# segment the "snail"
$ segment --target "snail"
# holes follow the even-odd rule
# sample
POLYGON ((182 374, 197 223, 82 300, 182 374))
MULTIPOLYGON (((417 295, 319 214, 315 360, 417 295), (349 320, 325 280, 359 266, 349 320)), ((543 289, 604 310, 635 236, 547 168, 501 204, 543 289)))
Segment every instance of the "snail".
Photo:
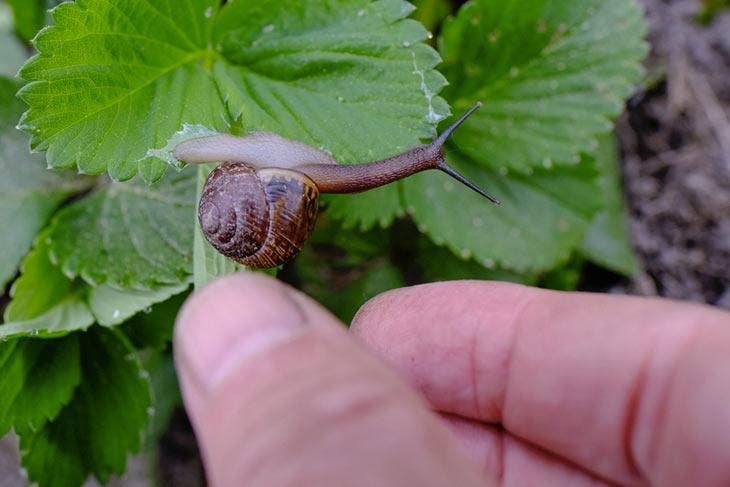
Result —
POLYGON ((345 193, 360 192, 392 182, 426 169, 439 169, 498 205, 497 200, 468 181, 445 162, 442 146, 451 133, 480 106, 478 102, 430 143, 417 146, 398 155, 381 160, 362 164, 340 165, 326 152, 297 141, 293 141, 269 132, 252 132, 244 136, 220 134, 188 140, 176 146, 173 153, 178 160, 189 163, 224 162, 211 172, 203 188, 198 208, 198 217, 203 234, 211 245, 224 255, 251 268, 265 268, 278 266, 289 260, 301 249, 313 228, 317 213, 319 193, 345 193))

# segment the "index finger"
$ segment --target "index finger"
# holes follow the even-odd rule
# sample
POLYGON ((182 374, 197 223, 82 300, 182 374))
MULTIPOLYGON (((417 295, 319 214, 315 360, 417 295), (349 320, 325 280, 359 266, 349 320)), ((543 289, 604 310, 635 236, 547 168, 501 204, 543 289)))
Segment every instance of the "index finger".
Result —
POLYGON ((437 410, 487 422, 500 423, 510 433, 572 461, 608 479, 629 485, 648 480, 659 485, 677 484, 724 485, 730 482, 730 315, 719 310, 665 300, 555 292, 502 283, 463 281, 419 286, 387 293, 368 302, 353 320, 353 330, 371 348, 407 376, 437 410))

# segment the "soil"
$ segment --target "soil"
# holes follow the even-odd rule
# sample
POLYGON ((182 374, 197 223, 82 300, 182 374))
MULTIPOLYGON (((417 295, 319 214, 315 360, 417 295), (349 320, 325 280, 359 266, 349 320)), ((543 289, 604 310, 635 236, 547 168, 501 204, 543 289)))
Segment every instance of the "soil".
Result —
POLYGON ((191 426, 184 410, 180 409, 173 415, 170 426, 161 439, 158 447, 157 464, 157 475, 158 485, 162 487, 168 486, 173 487, 197 487, 206 485, 204 471, 197 443, 191 426))
POLYGON ((617 129, 622 151, 624 188, 629 209, 631 234, 643 268, 638 276, 624 288, 627 293, 652 294, 730 307, 730 118, 730 13, 719 14, 710 25, 703 26, 695 21, 700 8, 698 0, 643 0, 650 29, 648 39, 651 45, 651 53, 646 63, 649 81, 644 90, 629 100, 627 112, 620 118, 617 129))

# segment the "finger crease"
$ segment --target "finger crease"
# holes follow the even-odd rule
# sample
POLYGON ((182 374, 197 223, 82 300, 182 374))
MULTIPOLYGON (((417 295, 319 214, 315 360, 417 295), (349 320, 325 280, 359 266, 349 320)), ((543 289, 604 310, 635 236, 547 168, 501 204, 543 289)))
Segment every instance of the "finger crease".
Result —
POLYGON ((627 398, 627 402, 625 408, 626 413, 624 421, 622 434, 623 448, 625 460, 629 473, 639 479, 645 478, 642 473, 638 462, 637 462, 633 447, 634 443, 633 439, 635 434, 636 424, 642 396, 641 392, 645 387, 648 375, 650 353, 641 363, 627 398))
MULTIPOLYGON (((668 428, 666 414, 668 404, 674 392, 674 379, 677 375, 677 371, 681 368, 682 362, 693 347, 697 338, 701 333, 701 326, 691 326, 688 331, 687 335, 682 338, 680 345, 670 352, 666 350, 655 351, 650 357, 655 357, 657 353, 673 353, 672 364, 666 368, 668 372, 666 373, 659 393, 654 401, 653 407, 646 415, 648 419, 643 423, 652 425, 650 429, 653 433, 647 444, 647 450, 641 455, 637 455, 636 446, 630 447, 636 462, 637 470, 644 473, 643 479, 651 484, 652 470, 651 465, 655 461, 662 444, 660 438, 668 428), (643 457, 650 466, 644 465, 637 458, 643 457)), ((636 445, 636 441, 632 436, 636 434, 635 430, 630 438, 631 445, 636 445)))
POLYGON ((508 429, 506 423, 506 411, 510 385, 512 381, 512 373, 513 365, 517 343, 522 332, 525 312, 535 297, 531 293, 523 298, 522 302, 518 304, 517 309, 514 315, 514 321, 510 326, 512 333, 504 361, 503 389, 498 397, 496 406, 497 408, 497 416, 506 429, 508 429))

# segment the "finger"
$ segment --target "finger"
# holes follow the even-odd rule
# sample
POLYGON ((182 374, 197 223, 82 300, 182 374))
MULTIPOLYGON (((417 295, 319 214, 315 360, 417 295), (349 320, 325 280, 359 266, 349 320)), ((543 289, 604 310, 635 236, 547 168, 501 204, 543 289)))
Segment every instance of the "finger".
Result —
POLYGON ((485 482, 478 469, 463 454, 454 438, 427 408, 420 398, 391 372, 359 348, 343 330, 337 320, 308 298, 266 276, 242 274, 216 281, 193 295, 181 312, 175 330, 175 360, 186 405, 201 447, 209 481, 216 486, 261 485, 410 485, 477 485, 485 482))
POLYGON ((500 422, 511 433, 616 482, 630 484, 648 480, 660 486, 692 481, 699 485, 730 485, 730 373, 730 325, 727 313, 705 307, 667 301, 587 294, 560 293, 507 284, 463 281, 415 287, 388 293, 368 302, 354 319, 353 328, 366 344, 400 370, 438 410, 489 422, 500 422))
POLYGON ((569 487, 596 486, 610 485, 577 466, 510 435, 499 427, 464 419, 457 416, 444 414, 443 420, 465 447, 470 457, 491 477, 498 477, 502 487, 539 485, 569 487))

